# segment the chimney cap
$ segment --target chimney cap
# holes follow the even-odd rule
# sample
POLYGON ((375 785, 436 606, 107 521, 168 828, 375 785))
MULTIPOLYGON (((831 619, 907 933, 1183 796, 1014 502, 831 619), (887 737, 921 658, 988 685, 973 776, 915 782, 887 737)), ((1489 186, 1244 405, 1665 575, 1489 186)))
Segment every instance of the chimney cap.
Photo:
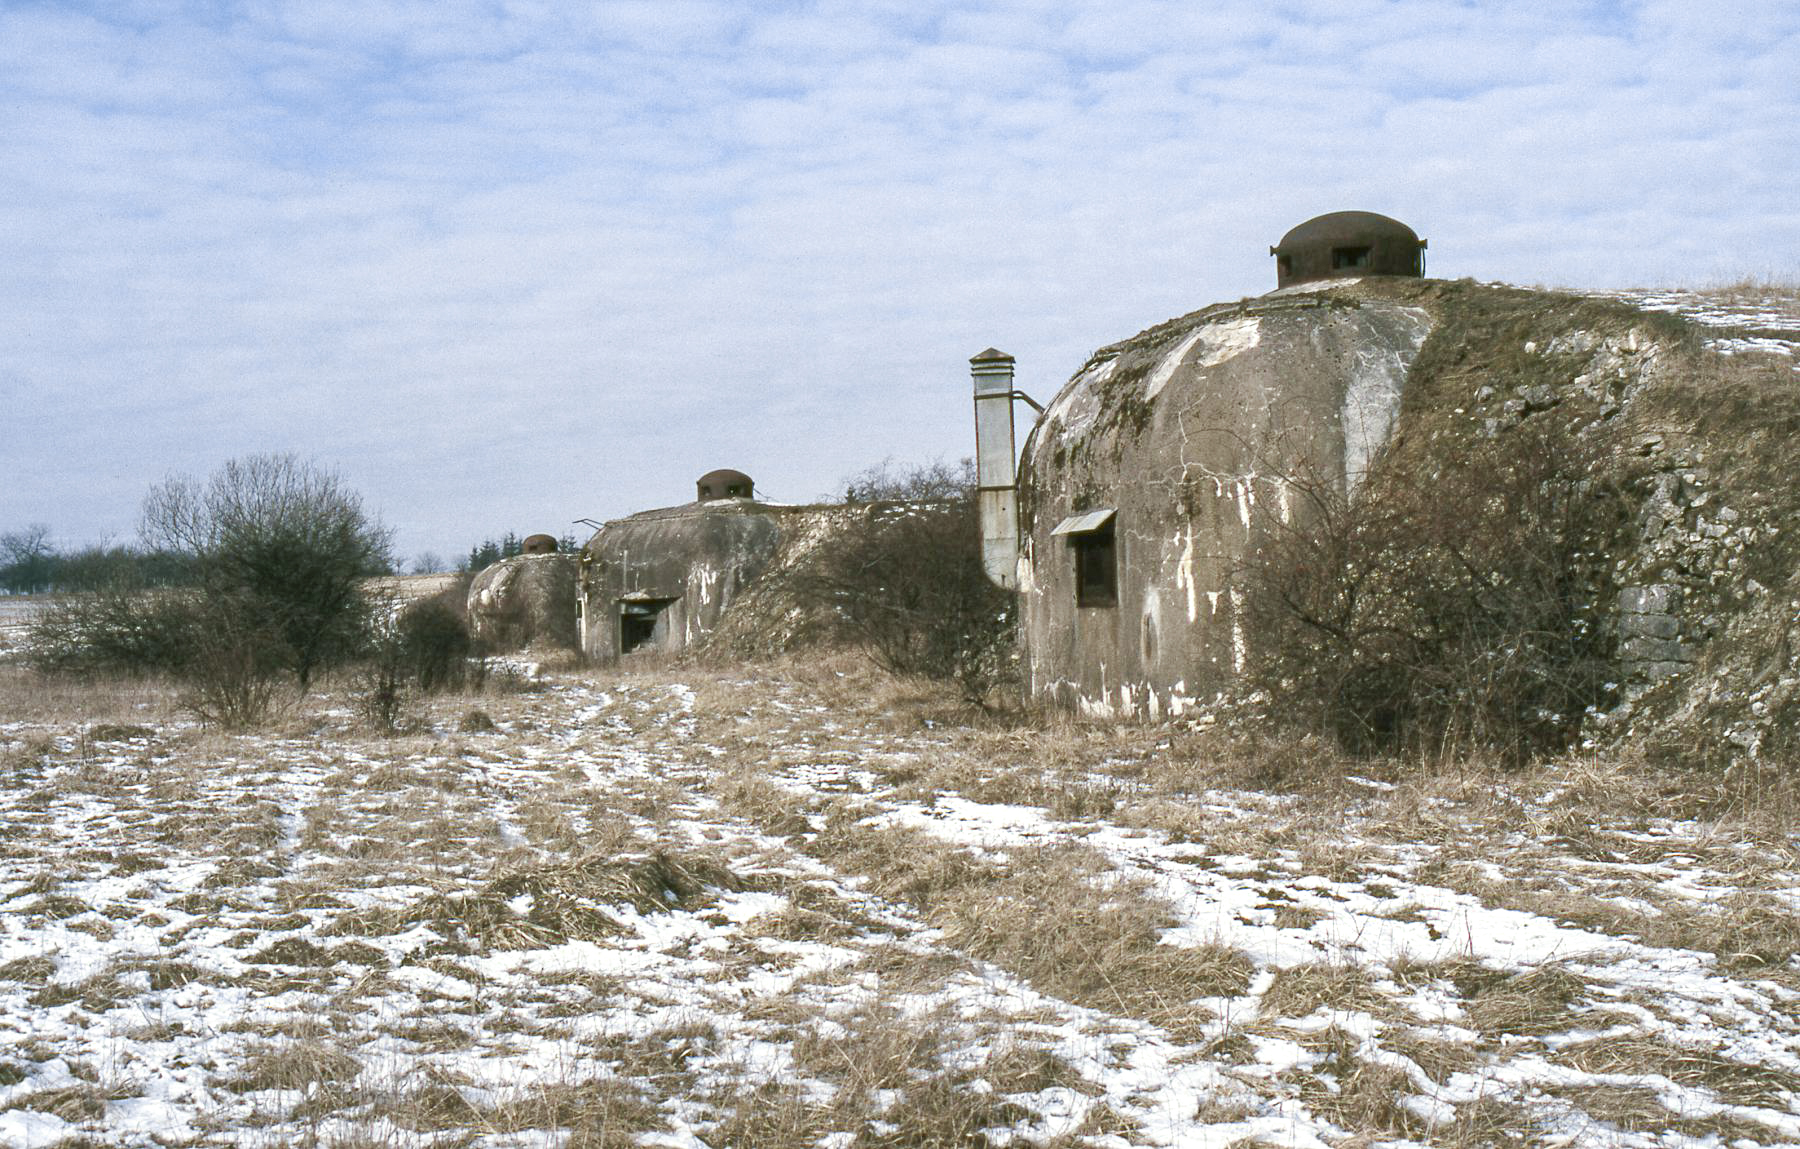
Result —
POLYGON ((971 364, 994 362, 1004 362, 1009 363, 1014 362, 1014 357, 995 348, 991 347, 982 351, 970 359, 971 364))

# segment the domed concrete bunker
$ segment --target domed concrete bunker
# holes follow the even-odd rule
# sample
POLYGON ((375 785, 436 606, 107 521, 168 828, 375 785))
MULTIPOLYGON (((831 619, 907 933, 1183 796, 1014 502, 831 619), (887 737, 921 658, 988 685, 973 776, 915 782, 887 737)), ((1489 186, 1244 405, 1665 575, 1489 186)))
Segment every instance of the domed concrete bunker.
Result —
MULTIPOLYGON (((991 581, 1020 594, 1020 633, 1026 690, 1032 697, 1096 715, 1176 714, 1232 684, 1245 670, 1252 637, 1238 574, 1270 533, 1304 510, 1296 479, 1306 478, 1354 492, 1395 428, 1407 373, 1437 321, 1418 280, 1374 275, 1353 286, 1348 275, 1330 276, 1308 288, 1208 307, 1099 349, 1048 405, 1012 466, 1013 359, 989 350, 972 359, 984 562, 991 581)), ((1367 233, 1323 228, 1310 233, 1328 260, 1333 241, 1367 233)))
POLYGON ((711 632, 740 590, 760 575, 776 551, 781 533, 778 522, 782 509, 754 501, 751 477, 737 470, 717 469, 697 480, 695 502, 638 513, 605 523, 580 551, 580 588, 582 647, 591 659, 607 664, 636 651, 679 652, 711 632))

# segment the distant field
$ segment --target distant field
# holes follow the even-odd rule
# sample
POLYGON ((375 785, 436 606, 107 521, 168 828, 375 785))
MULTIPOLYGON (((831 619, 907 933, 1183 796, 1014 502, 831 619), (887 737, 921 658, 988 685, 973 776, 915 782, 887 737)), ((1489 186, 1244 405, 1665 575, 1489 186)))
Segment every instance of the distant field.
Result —
POLYGON ((0 653, 15 648, 22 640, 32 618, 52 601, 46 596, 0 596, 0 653))
MULTIPOLYGON (((46 595, 0 596, 0 655, 19 650, 32 619, 54 602, 54 596, 46 595)), ((455 573, 399 575, 368 580, 371 589, 394 596, 401 602, 411 602, 430 597, 454 587, 463 576, 455 573)))

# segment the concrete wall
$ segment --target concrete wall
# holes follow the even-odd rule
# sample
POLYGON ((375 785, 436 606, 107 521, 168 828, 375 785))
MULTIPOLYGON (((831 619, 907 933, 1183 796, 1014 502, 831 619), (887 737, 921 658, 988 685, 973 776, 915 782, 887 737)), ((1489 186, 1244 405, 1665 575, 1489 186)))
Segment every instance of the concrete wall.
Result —
POLYGON ((489 650, 504 651, 533 647, 543 649, 575 649, 579 644, 576 562, 573 556, 553 553, 521 555, 494 563, 476 574, 469 587, 468 613, 471 636, 489 650))
POLYGON ((1098 715, 1175 713, 1214 696, 1241 670, 1248 642, 1235 577, 1269 519, 1296 514, 1290 476, 1307 476, 1354 486, 1394 427, 1405 373, 1433 326, 1432 314, 1411 293, 1374 279, 1354 291, 1330 282, 1206 309, 1100 350, 1059 393, 1025 444, 1020 469, 1022 549, 1019 574, 1025 676, 1031 695, 1098 715), (1079 512, 1116 507, 1117 605, 1077 607, 1073 543, 1053 530, 1079 512))
POLYGON ((655 608, 653 631, 640 649, 678 652, 699 641, 714 628, 739 592, 762 572, 775 553, 781 533, 778 521, 781 509, 743 499, 725 499, 651 511, 605 524, 581 550, 580 587, 583 650, 596 662, 611 663, 620 659, 630 617, 645 618, 640 612, 655 608))

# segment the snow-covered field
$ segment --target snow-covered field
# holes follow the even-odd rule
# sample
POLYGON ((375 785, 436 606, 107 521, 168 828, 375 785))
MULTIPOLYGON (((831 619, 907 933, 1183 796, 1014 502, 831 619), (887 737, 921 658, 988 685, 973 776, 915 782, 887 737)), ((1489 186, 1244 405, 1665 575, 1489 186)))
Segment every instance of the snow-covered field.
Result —
POLYGON ((31 623, 47 604, 48 599, 38 596, 6 596, 0 596, 0 653, 22 647, 31 623))
POLYGON ((815 666, 550 677, 528 689, 423 703, 417 732, 387 739, 365 732, 342 697, 317 699, 265 735, 199 731, 153 688, 112 688, 92 702, 1 668, 0 778, 0 1144, 439 1146, 1331 1145, 1389 1143, 1694 1146, 1800 1144, 1800 989, 1793 839, 1779 809, 1733 814, 1695 787, 1636 783, 1611 765, 1577 761, 1519 774, 1354 775, 1302 743, 1247 757, 1213 734, 1177 728, 966 725, 939 702, 832 661, 815 666))

